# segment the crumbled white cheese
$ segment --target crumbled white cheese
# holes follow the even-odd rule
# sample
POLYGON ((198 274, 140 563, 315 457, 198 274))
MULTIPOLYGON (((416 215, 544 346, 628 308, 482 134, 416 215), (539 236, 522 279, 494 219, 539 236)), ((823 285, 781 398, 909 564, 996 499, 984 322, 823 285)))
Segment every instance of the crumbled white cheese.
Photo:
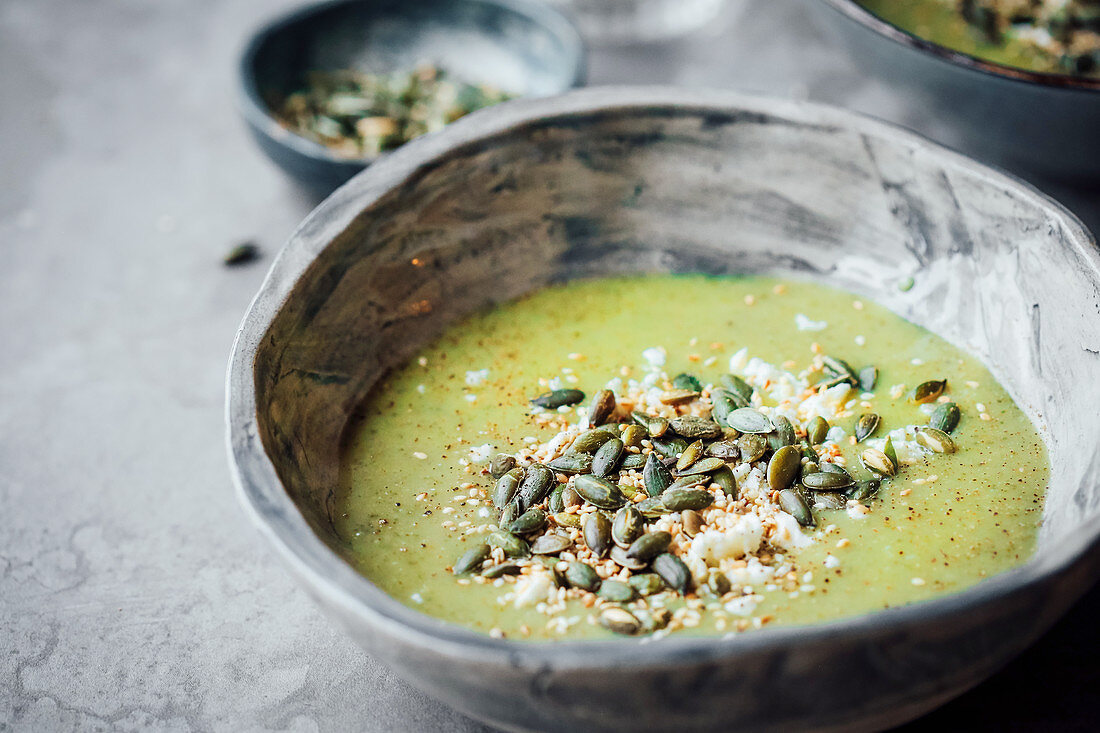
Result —
POLYGON ((785 512, 777 512, 775 516, 776 526, 775 534, 770 538, 773 545, 789 550, 799 549, 812 544, 812 539, 804 535, 796 519, 791 515, 785 512))
POLYGON ((519 576, 514 594, 514 604, 516 608, 531 606, 537 603, 548 601, 553 585, 547 573, 540 574, 519 576))
POLYGON ((659 368, 665 365, 667 357, 667 351, 662 347, 651 347, 646 349, 642 352, 642 356, 651 368, 659 368))
POLYGON ((840 564, 840 560, 831 554, 827 554, 823 564, 827 568, 832 569, 838 567, 840 564))
POLYGON ((794 318, 796 327, 799 331, 823 331, 829 324, 825 321, 813 321, 802 313, 797 313, 794 318))
POLYGON ((764 529, 760 519, 754 514, 746 514, 740 516, 732 525, 720 530, 709 529, 698 534, 693 538, 688 551, 688 555, 700 559, 710 566, 716 565, 723 559, 737 559, 756 552, 763 543, 764 529))
POLYGON ((482 369, 471 371, 466 371, 465 378, 465 383, 470 386, 479 386, 487 380, 489 376, 489 371, 486 367, 482 369))
POLYGON ((473 447, 469 449, 470 458, 473 463, 482 464, 488 462, 494 449, 491 444, 487 443, 482 445, 473 447))
POLYGON ((847 513, 851 519, 864 519, 870 512, 869 508, 855 500, 850 500, 847 504, 847 513))
POLYGON ((728 602, 724 604, 725 610, 732 615, 744 617, 750 616, 755 610, 758 604, 762 600, 762 596, 752 595, 746 595, 728 602))

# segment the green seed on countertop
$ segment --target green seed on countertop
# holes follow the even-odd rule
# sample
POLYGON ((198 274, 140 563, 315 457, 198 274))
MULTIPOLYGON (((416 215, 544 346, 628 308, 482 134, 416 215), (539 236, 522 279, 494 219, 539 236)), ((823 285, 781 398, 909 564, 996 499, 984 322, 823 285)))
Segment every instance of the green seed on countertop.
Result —
POLYGON ((585 396, 583 391, 575 389, 560 389, 548 392, 538 396, 530 401, 532 405, 548 409, 556 409, 563 406, 567 406, 576 404, 584 400, 585 396))
POLYGON ((601 583, 601 579, 592 567, 582 562, 577 561, 569 562, 565 574, 565 578, 569 584, 573 587, 593 592, 597 591, 601 583))
POLYGON ((935 401, 943 392, 947 384, 947 379, 927 381, 921 384, 914 390, 913 397, 913 401, 921 404, 935 401))
POLYGON ((774 453, 767 467, 767 477, 768 485, 773 491, 777 491, 788 488, 799 474, 801 463, 801 453, 796 447, 788 445, 782 447, 774 453))
POLYGON ((697 461, 684 469, 683 475, 690 475, 714 473, 720 469, 726 467, 725 461, 719 458, 710 457, 697 461))
POLYGON ((572 547, 573 541, 567 536, 559 532, 549 532, 538 537, 532 542, 530 547, 532 554, 539 555, 554 555, 564 551, 572 547))
POLYGON ((593 456, 586 453, 568 453, 552 460, 546 464, 549 468, 559 473, 572 475, 591 471, 593 464, 593 456))
POLYGON ((554 515, 553 517, 556 524, 561 527, 572 528, 580 528, 581 524, 580 515, 575 513, 562 512, 554 515))
POLYGON ((488 543, 503 550, 506 556, 515 558, 527 556, 529 553, 529 546, 527 542, 504 530, 497 530, 488 535, 488 543))
POLYGON ((722 385, 732 397, 737 408, 748 407, 751 403, 753 388, 741 378, 735 375, 729 374, 724 374, 719 378, 722 385))
POLYGON ((522 467, 517 467, 510 470, 499 478, 496 485, 493 496, 494 505, 499 509, 502 509, 512 501, 516 494, 521 480, 523 479, 525 471, 522 467))
POLYGON ((609 607, 602 610, 599 616, 600 625, 616 634, 625 635, 636 635, 642 628, 642 622, 630 612, 620 607, 609 607))
POLYGON ((721 427, 715 422, 707 418, 687 415, 670 419, 670 428, 678 434, 689 440, 698 439, 704 439, 708 440, 717 438, 721 436, 721 427))
POLYGON ((484 561, 490 557, 491 553, 491 547, 487 544, 480 544, 471 548, 464 553, 453 566, 453 571, 455 575, 459 575, 467 573, 480 568, 484 561))
POLYGON ((546 524, 548 520, 547 514, 541 509, 537 507, 532 507, 510 523, 506 529, 510 532, 515 535, 529 534, 542 529, 546 524))
POLYGON ((617 405, 615 394, 610 390, 604 389, 597 392, 591 401, 587 415, 588 426, 593 427, 601 425, 612 415, 617 405))
POLYGON ((704 489, 680 488, 671 488, 661 495, 662 504, 670 511, 681 511, 687 509, 700 510, 710 506, 714 501, 714 496, 708 491, 704 489))
POLYGON ((592 473, 605 479, 616 472, 625 446, 622 441, 616 438, 612 438, 603 444, 594 454, 592 462, 592 473))
POLYGON ((929 426, 945 433, 951 433, 958 425, 961 415, 960 409, 956 403, 952 402, 947 402, 937 406, 931 415, 929 421, 929 426))
POLYGON ((774 427, 768 417, 753 408, 746 407, 737 409, 731 412, 727 420, 729 426, 742 433, 755 434, 764 434, 772 432, 774 427))
POLYGON ((739 406, 729 392, 720 388, 716 388, 711 391, 710 398, 712 405, 712 411, 711 416, 713 420, 721 425, 727 424, 728 415, 739 406))
POLYGON ((679 456, 676 462, 676 467, 677 471, 682 471, 693 464, 703 455, 704 449, 704 444, 702 440, 697 440, 687 446, 679 456))
POLYGON ((618 434, 602 427, 589 430, 579 435, 570 446, 569 450, 574 453, 585 453, 589 454, 593 453, 601 446, 610 439, 615 438, 618 434))
POLYGON ((735 441, 717 441, 706 446, 705 454, 711 456, 727 460, 738 460, 742 458, 742 453, 741 449, 735 441))
POLYGON ((672 484, 673 478, 670 472, 657 457, 655 453, 649 453, 643 471, 643 484, 647 494, 651 497, 658 496, 672 484))
POLYGON ((517 492, 517 497, 520 502, 521 509, 525 511, 529 508, 540 503, 545 499, 556 484, 556 478, 552 470, 541 464, 533 464, 527 468, 523 479, 520 483, 517 492))
POLYGON ((892 461, 884 452, 873 448, 867 448, 861 455, 861 461, 867 469, 881 476, 895 476, 897 472, 897 464, 892 461))
POLYGON ((874 413, 864 413, 857 421, 854 432, 857 442, 861 442, 875 433, 881 422, 880 416, 874 413))
POLYGON ((638 425, 628 425, 622 430, 621 439, 625 447, 639 447, 642 440, 648 437, 647 431, 642 427, 638 425))
POLYGON ((602 599, 616 603, 628 603, 634 601, 637 595, 635 589, 628 584, 618 580, 611 579, 601 582, 598 594, 602 599))
POLYGON ((812 445, 819 445, 825 441, 830 426, 827 420, 820 415, 811 420, 807 428, 808 438, 812 445))
POLYGON ((718 485, 730 500, 736 500, 739 495, 739 488, 733 471, 727 466, 723 466, 714 472, 711 476, 711 482, 718 485))
POLYGON ((596 511, 585 515, 582 521, 582 535, 585 543, 596 556, 601 558, 606 556, 610 549, 612 543, 611 522, 603 512, 596 511))
POLYGON ((669 587, 682 594, 687 593, 691 582, 691 573, 685 564, 677 557, 670 553, 663 553, 655 558, 652 562, 652 568, 669 587))
POLYGON ((664 435, 667 431, 669 427, 669 421, 665 417, 649 415, 640 411, 633 411, 631 414, 632 419, 639 425, 646 429, 650 437, 658 438, 664 435))
POLYGON ((629 453, 628 451, 622 461, 621 470, 639 470, 643 469, 647 462, 648 454, 638 453, 629 453))
POLYGON ((737 442, 741 450, 741 460, 747 463, 753 463, 761 459, 768 449, 768 443, 766 438, 761 435, 755 434, 747 434, 740 437, 737 442))
POLYGON ((806 527, 815 526, 815 521, 811 510, 806 501, 800 493, 791 489, 785 489, 780 491, 778 497, 780 506, 782 510, 793 516, 798 522, 802 526, 806 527))
POLYGON ((490 474, 494 480, 498 480, 517 466, 517 461, 513 455, 502 453, 497 453, 492 459, 490 463, 490 474))
POLYGON ((664 588, 664 582, 660 577, 654 573, 643 573, 641 574, 633 574, 628 580, 629 585, 635 589, 640 596, 649 596, 661 592, 664 588))
POLYGON ((658 495, 643 500, 634 506, 644 517, 652 519, 658 518, 670 512, 663 503, 662 496, 658 495))
POLYGON ((611 559, 619 565, 632 571, 642 570, 647 566, 647 562, 628 557, 625 549, 616 545, 612 547, 610 555, 611 559))
POLYGON ((931 427, 924 427, 917 431, 916 439, 919 444, 937 453, 943 454, 956 452, 957 447, 952 438, 942 431, 931 427))
POLYGON ((852 481, 849 477, 837 473, 825 472, 819 472, 808 475, 802 479, 802 484, 809 489, 816 491, 822 491, 826 492, 841 491, 852 485, 852 481))
POLYGON ((672 380, 672 384, 675 389, 697 392, 701 391, 703 387, 699 380, 693 375, 685 373, 681 373, 672 380))
POLYGON ((626 501, 626 497, 618 486, 603 478, 589 474, 577 476, 574 480, 574 487, 578 494, 588 502, 601 509, 619 509, 626 501))
POLYGON ((671 543, 671 534, 665 531, 658 531, 644 534, 632 543, 626 552, 627 557, 644 561, 649 561, 661 553, 666 551, 671 543))
POLYGON ((611 525, 611 539, 617 545, 625 549, 631 546, 634 541, 644 533, 645 527, 645 521, 643 515, 635 506, 627 505, 617 512, 611 525))
POLYGON ((861 391, 866 393, 873 392, 876 386, 878 379, 878 368, 872 365, 863 367, 858 374, 859 387, 861 391))
POLYGON ((775 430, 774 435, 776 439, 776 443, 772 448, 776 450, 784 446, 792 446, 797 442, 796 433, 789 419, 781 415, 776 415, 771 419, 775 430))
POLYGON ((487 579, 495 579, 507 575, 517 575, 521 573, 521 569, 519 565, 509 562, 505 562, 492 566, 483 571, 481 575, 487 579))
POLYGON ((681 438, 673 438, 666 440, 665 439, 651 438, 651 442, 654 451, 663 457, 668 458, 676 457, 683 453, 688 447, 687 443, 681 438))
POLYGON ((857 481, 848 493, 848 498, 853 500, 864 501, 873 497, 881 486, 881 482, 877 479, 872 479, 868 480, 857 481))

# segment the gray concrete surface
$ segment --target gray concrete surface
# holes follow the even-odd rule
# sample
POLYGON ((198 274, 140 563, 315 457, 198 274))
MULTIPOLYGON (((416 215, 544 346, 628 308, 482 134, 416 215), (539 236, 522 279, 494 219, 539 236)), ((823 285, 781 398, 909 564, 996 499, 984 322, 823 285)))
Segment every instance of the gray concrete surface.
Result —
MULTIPOLYGON (((288 0, 3 0, 0 4, 0 379, 0 732, 80 729, 482 731, 481 726, 425 698, 364 655, 327 622, 282 571, 243 518, 230 485, 222 437, 223 372, 233 333, 273 253, 313 204, 259 155, 235 115, 232 90, 235 53, 249 28, 288 0), (258 240, 266 260, 249 268, 225 269, 219 260, 232 243, 258 240)), ((590 80, 729 87, 836 102, 936 133, 936 123, 889 90, 862 79, 842 51, 830 46, 793 0, 745 0, 739 12, 686 43, 594 53, 590 80)), ((1100 599, 1095 591, 1048 638, 994 679, 921 723, 915 728, 1089 729, 1099 678, 1088 652, 1099 641, 1093 620, 1100 599), (1059 674, 1057 690, 1043 683, 1059 674)), ((1056 191, 1095 227, 1100 220, 1095 192, 1056 191)))

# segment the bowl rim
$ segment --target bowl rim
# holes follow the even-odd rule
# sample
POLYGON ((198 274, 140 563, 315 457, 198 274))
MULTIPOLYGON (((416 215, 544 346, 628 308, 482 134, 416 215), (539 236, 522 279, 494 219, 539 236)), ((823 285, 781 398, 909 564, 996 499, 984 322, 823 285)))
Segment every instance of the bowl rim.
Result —
MULTIPOLYGON (((338 156, 325 146, 283 127, 263 99, 254 70, 256 57, 273 35, 283 30, 336 7, 360 4, 377 5, 377 0, 316 0, 307 4, 277 13, 261 23, 247 38, 238 55, 236 88, 239 112, 246 121, 260 130, 268 137, 298 154, 322 162, 357 168, 372 164, 382 155, 366 158, 346 158, 338 156)), ((496 7, 525 17, 548 30, 560 40, 568 51, 561 58, 571 63, 570 88, 582 86, 587 78, 587 53, 580 31, 564 14, 547 4, 530 0, 459 0, 465 3, 496 7)))
MULTIPOLYGON (((906 628, 949 621, 954 615, 996 605, 1011 596, 1042 591, 1042 585, 1070 574, 1100 548, 1100 511, 1084 519, 1080 528, 1039 557, 957 593, 904 606, 814 624, 768 627, 737 636, 667 637, 656 643, 633 643, 629 640, 560 640, 550 643, 494 638, 427 615, 402 604, 362 576, 316 535, 283 487, 259 439, 253 365, 258 345, 295 284, 321 250, 311 242, 329 242, 383 195, 436 165, 439 159, 535 121, 566 120, 582 115, 640 112, 669 109, 710 114, 755 115, 883 139, 938 158, 949 168, 960 169, 1030 200, 1063 226, 1081 262, 1100 282, 1100 253, 1091 234, 1071 211, 1027 183, 932 142, 909 130, 854 112, 810 102, 769 98, 732 92, 632 86, 583 88, 557 97, 515 100, 496 106, 491 114, 470 115, 437 133, 410 142, 343 185, 304 219, 280 251, 237 331, 226 376, 226 446, 239 500, 254 524, 304 585, 342 619, 355 618, 405 645, 464 664, 478 663, 534 669, 587 670, 694 666, 747 653, 774 652, 796 643, 822 642, 842 635, 884 639, 906 628)), ((1098 563, 1086 569, 1093 580, 1100 569, 1098 563)), ((1087 589, 1087 584, 1073 590, 1071 601, 1087 589)))
POLYGON ((973 55, 951 49, 918 36, 883 19, 854 0, 820 0, 833 9, 875 33, 899 44, 951 64, 1011 82, 1057 89, 1086 92, 1100 91, 1100 78, 1088 78, 1050 72, 1036 72, 985 60, 973 55))

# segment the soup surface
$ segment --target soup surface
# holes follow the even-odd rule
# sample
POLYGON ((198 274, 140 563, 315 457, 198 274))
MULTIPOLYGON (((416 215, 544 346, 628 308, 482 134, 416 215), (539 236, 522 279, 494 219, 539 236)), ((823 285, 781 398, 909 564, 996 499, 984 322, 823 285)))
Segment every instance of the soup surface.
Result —
POLYGON ((855 0, 860 4, 884 20, 916 36, 953 50, 1003 65, 1039 72, 1100 77, 1100 6, 1086 0, 898 0, 855 0))
POLYGON ((1028 560, 1034 548, 1049 472, 1045 448, 1034 426, 978 360, 872 302, 820 285, 752 277, 656 276, 572 282, 491 309, 457 324, 417 357, 379 381, 345 435, 336 527, 352 565, 393 597, 418 611, 495 636, 522 639, 589 638, 620 633, 735 634, 770 624, 805 624, 865 613, 958 591, 1028 560), (614 523, 614 538, 628 540, 607 555, 606 525, 614 523), (632 513, 619 505, 645 510, 645 527, 631 526, 632 513), (654 536, 644 549, 630 546, 639 530, 654 536), (497 530, 518 516, 527 517, 510 535, 497 530), (554 480, 523 502, 543 474, 554 480), (575 475, 602 471, 608 481, 575 475))

